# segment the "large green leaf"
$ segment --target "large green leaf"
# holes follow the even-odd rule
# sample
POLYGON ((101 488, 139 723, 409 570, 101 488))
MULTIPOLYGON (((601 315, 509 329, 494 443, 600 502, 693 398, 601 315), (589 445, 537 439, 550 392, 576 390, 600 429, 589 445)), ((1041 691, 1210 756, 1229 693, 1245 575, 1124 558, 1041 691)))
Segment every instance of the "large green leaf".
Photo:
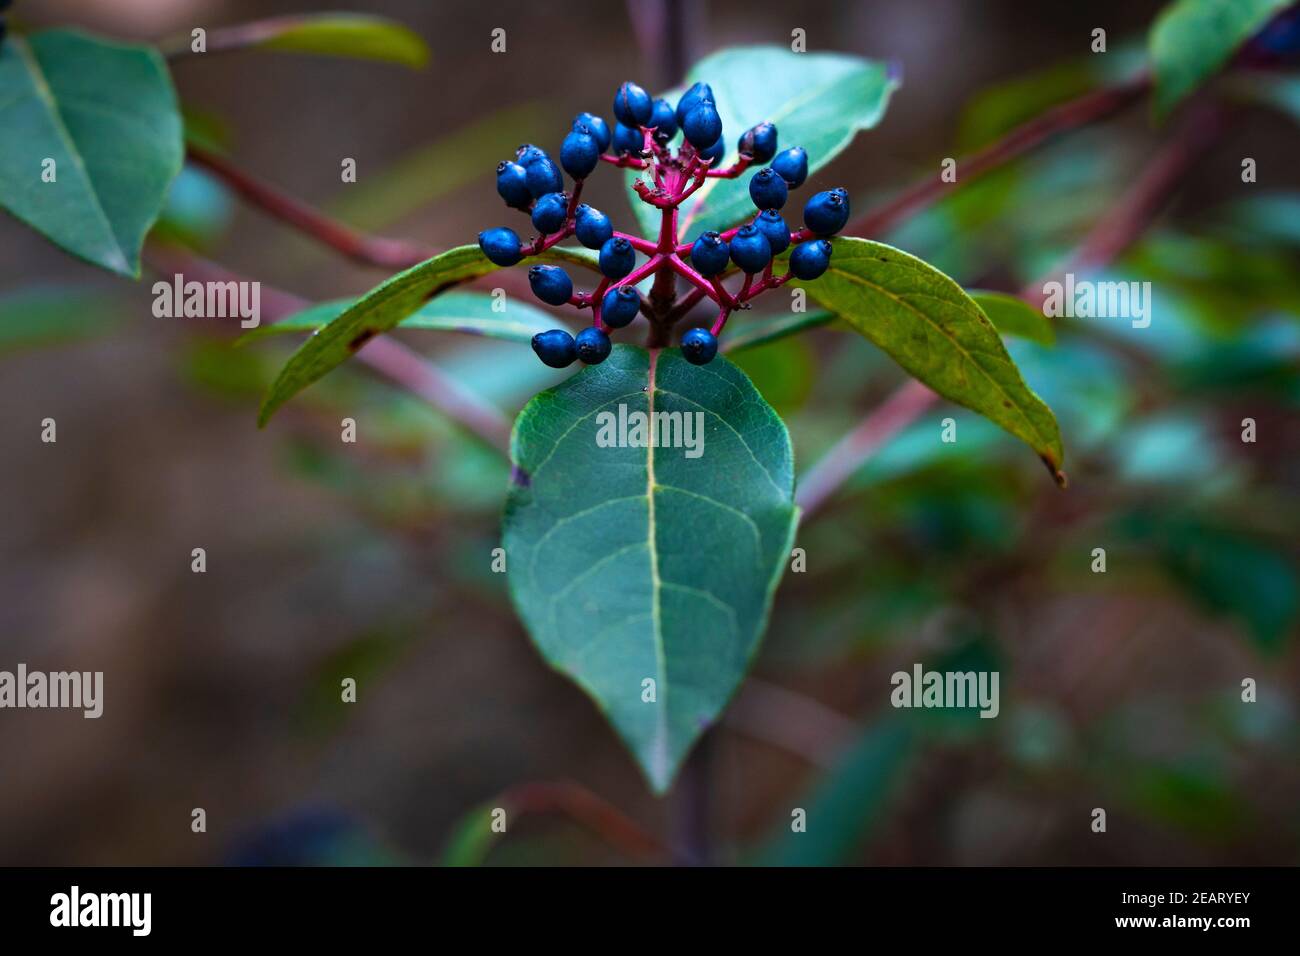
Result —
POLYGON ((255 30, 256 34, 252 47, 266 50, 386 61, 414 68, 422 67, 428 61, 429 51, 423 39, 401 23, 378 16, 350 13, 321 13, 273 18, 236 29, 255 30))
POLYGON ((182 168, 182 126, 175 94, 163 59, 150 48, 110 43, 75 32, 51 31, 25 38, 11 35, 0 46, 0 205, 74 255, 117 273, 137 278, 143 238, 160 213, 170 182, 182 168), (54 182, 43 181, 46 160, 53 160, 54 182))
MULTIPOLYGON (((497 269, 476 246, 467 245, 454 248, 393 276, 372 290, 305 342, 291 357, 272 384, 260 410, 259 423, 264 425, 282 404, 346 360, 374 336, 389 331, 442 291, 460 282, 487 274, 497 269)), ((593 260, 589 250, 554 247, 537 258, 524 260, 523 267, 534 261, 570 262, 589 266, 593 260)))
POLYGON ((1294 0, 1177 0, 1165 8, 1153 24, 1148 38, 1155 85, 1154 105, 1157 116, 1165 116, 1181 101, 1207 79, 1225 65, 1238 47, 1264 26, 1273 15, 1291 4, 1294 0))
POLYGON ((651 352, 620 344, 603 364, 588 368, 530 401, 517 419, 512 442, 513 473, 503 533, 511 595, 542 656, 588 692, 627 744, 655 792, 665 792, 694 741, 714 721, 742 679, 763 633, 774 591, 789 555, 798 514, 793 501, 793 461, 786 427, 739 370, 722 357, 702 368, 688 364, 676 349, 651 352), (691 459, 684 447, 601 447, 602 412, 618 413, 703 416, 703 453, 691 459), (656 701, 643 702, 644 680, 656 682, 656 701))
POLYGON ((836 238, 830 268, 821 278, 804 284, 809 294, 890 355, 908 372, 943 397, 979 412, 1025 442, 1040 455, 1059 482, 1064 480, 1061 470, 1064 455, 1058 425, 1052 412, 1027 386, 990 320, 973 300, 952 279, 920 259, 885 244, 857 238, 836 238))
MULTIPOLYGON (((721 163, 729 166, 737 157, 737 143, 743 131, 760 122, 771 121, 778 127, 779 147, 803 146, 808 154, 810 178, 848 145, 857 132, 877 125, 899 80, 883 63, 837 53, 795 53, 783 46, 726 48, 696 63, 687 78, 687 83, 708 82, 714 93, 728 150, 721 163)), ((752 171, 733 180, 712 178, 680 208, 680 227, 683 237, 692 237, 706 230, 725 230, 754 213, 748 190, 752 171)), ((661 213, 631 194, 632 202, 646 235, 657 234, 661 213)))
MULTIPOLYGON (((485 293, 461 291, 446 293, 429 302, 398 323, 400 328, 458 332, 516 342, 528 343, 536 333, 562 325, 552 315, 526 302, 508 298, 502 299, 502 310, 497 312, 495 299, 485 293)), ((241 337, 237 345, 276 335, 315 330, 328 325, 355 303, 356 299, 339 299, 313 305, 280 321, 259 328, 241 337)))

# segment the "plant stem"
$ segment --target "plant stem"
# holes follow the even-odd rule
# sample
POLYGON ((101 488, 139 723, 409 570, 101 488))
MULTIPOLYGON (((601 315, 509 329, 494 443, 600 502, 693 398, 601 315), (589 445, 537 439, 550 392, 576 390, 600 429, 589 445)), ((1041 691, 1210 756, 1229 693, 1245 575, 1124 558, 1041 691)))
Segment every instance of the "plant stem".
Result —
POLYGON ((681 865, 706 866, 712 864, 715 852, 711 835, 713 777, 715 772, 717 728, 711 728, 703 733, 683 767, 676 785, 674 815, 674 845, 678 850, 677 863, 681 865))
MULTIPOLYGON (((508 458, 509 452, 510 423, 496 408, 482 400, 417 352, 391 337, 375 337, 355 353, 357 359, 422 399, 508 458)), ((147 260, 155 272, 182 274, 198 281, 239 282, 248 280, 227 268, 186 251, 150 245, 147 260)), ((310 305, 310 301, 260 282, 261 290, 262 318, 272 322, 302 310, 310 305)))
POLYGON ((1090 93, 1055 107, 1017 127, 989 146, 957 161, 958 181, 946 182, 937 176, 930 176, 902 192, 885 204, 850 223, 844 234, 864 236, 877 236, 887 232, 907 218, 963 185, 1029 151, 1056 134, 1098 121, 1120 110, 1142 96, 1150 86, 1150 76, 1144 73, 1126 83, 1090 93))
POLYGON ((400 240, 365 235, 327 216, 311 206, 248 174, 223 157, 190 143, 187 148, 189 159, 212 173, 245 199, 274 217, 348 257, 363 264, 391 270, 401 270, 422 262, 436 254, 434 250, 400 240))
MULTIPOLYGON (((1101 268, 1122 254, 1148 227, 1178 186, 1185 172, 1216 142, 1226 126, 1226 114, 1216 106, 1190 112, 1175 136, 1154 155, 1132 186, 1108 214, 1097 221, 1064 265, 1044 279, 1032 282, 1019 292, 1019 296, 1041 310, 1046 278, 1101 268)), ((836 444, 799 479, 796 499, 806 517, 821 508, 827 498, 871 458, 884 442, 908 426, 939 398, 917 380, 910 380, 895 391, 836 444)))
POLYGON ((565 815, 621 852, 634 859, 660 860, 670 857, 671 851, 661 841, 611 803, 576 782, 559 781, 529 783, 510 788, 498 798, 499 804, 516 816, 557 813, 565 815))

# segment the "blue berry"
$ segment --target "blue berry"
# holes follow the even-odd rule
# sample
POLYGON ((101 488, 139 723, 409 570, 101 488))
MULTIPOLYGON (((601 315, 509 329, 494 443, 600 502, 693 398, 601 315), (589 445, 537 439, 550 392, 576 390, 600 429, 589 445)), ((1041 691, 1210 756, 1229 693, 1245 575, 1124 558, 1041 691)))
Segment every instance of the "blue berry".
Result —
POLYGON ((654 139, 663 146, 672 140, 678 131, 678 125, 673 107, 665 99, 659 99, 654 101, 653 111, 648 125, 656 128, 654 139))
POLYGON ((639 157, 644 155, 644 136, 639 129, 626 126, 620 123, 616 123, 612 137, 613 153, 618 154, 628 154, 639 157))
POLYGON ((790 244, 790 230, 779 212, 774 209, 765 209, 755 219, 753 223, 768 241, 773 255, 777 255, 784 251, 790 244))
POLYGON ((718 348, 718 343, 716 338, 709 330, 697 327, 690 329, 683 334, 681 342, 681 351, 686 360, 695 365, 704 365, 710 362, 716 355, 718 348))
POLYGON ((528 276, 531 289, 540 300, 548 304, 557 306, 568 303, 573 293, 573 282, 563 268, 551 265, 536 265, 529 269, 528 276))
POLYGON ((559 170, 549 158, 543 156, 525 165, 527 186, 534 197, 540 197, 547 194, 563 191, 563 179, 559 170))
POLYGON ((699 151, 699 156, 708 162, 711 166, 719 163, 725 154, 726 148, 725 141, 720 137, 710 148, 699 151))
POLYGON ((824 273, 829 265, 832 249, 831 243, 824 239, 814 239, 798 244, 790 255, 790 271, 798 278, 804 280, 816 279, 824 273))
POLYGON ((522 257, 520 237, 515 231, 506 227, 500 227, 481 232, 478 237, 480 249, 489 260, 498 266, 509 267, 519 262, 522 257))
POLYGON ((713 92, 707 84, 698 81, 690 87, 679 100, 675 113, 676 120, 679 126, 684 122, 686 116, 699 102, 706 100, 710 102, 714 101, 713 92))
POLYGON ((607 291, 602 302, 601 317, 605 324, 613 328, 621 328, 631 323, 638 313, 640 306, 640 297, 636 290, 627 286, 618 286, 607 291))
POLYGON ((610 279, 617 280, 627 276, 633 269, 635 265, 635 251, 631 244, 625 239, 620 237, 614 237, 607 240, 601 247, 599 254, 599 267, 601 272, 610 279))
POLYGON ((587 248, 598 249, 613 236, 613 226, 609 217, 602 212, 586 204, 580 204, 575 211, 575 234, 579 242, 587 248))
POLYGON ((578 356, 575 340, 569 332, 561 329, 555 329, 536 334, 532 340, 532 348, 545 365, 555 368, 564 368, 572 364, 578 356))
POLYGON ((850 208, 847 191, 841 187, 833 190, 821 192, 813 196, 807 203, 804 210, 804 223, 811 231, 820 236, 830 236, 841 230, 847 222, 850 208))
POLYGON ((651 98, 647 92, 637 84, 627 81, 619 87, 614 100, 613 109, 618 122, 633 128, 648 125, 653 107, 651 98))
POLYGON ((597 139, 588 126, 578 125, 566 136, 561 146, 560 159, 563 169, 576 180, 584 179, 596 168, 602 150, 597 139))
POLYGON ((543 150, 536 146, 531 144, 521 144, 516 151, 517 162, 526 168, 533 163, 539 160, 550 158, 548 154, 543 150))
POLYGON ((547 194, 537 199, 533 209, 531 218, 534 227, 543 235, 549 235, 561 230, 567 220, 568 204, 568 198, 566 194, 561 192, 547 194))
POLYGON ((771 166, 786 182, 790 188, 797 188, 803 184, 807 177, 808 171, 808 161, 806 151, 801 147, 791 147, 777 154, 772 161, 771 166))
POLYGON ((687 114, 682 124, 682 128, 685 138, 698 150, 707 149, 720 139, 722 128, 721 119, 712 101, 701 101, 687 114))
POLYGON ((580 126, 586 126, 595 138, 602 153, 609 149, 611 142, 611 134, 609 126, 603 118, 589 112, 582 112, 575 118, 573 128, 576 129, 580 126))
POLYGON ((763 122, 746 131, 739 140, 739 152, 751 156, 753 161, 760 164, 768 162, 775 155, 778 139, 776 126, 769 122, 763 122))
POLYGON ((770 167, 761 170, 750 179, 749 190, 751 198, 758 209, 779 209, 786 203, 788 196, 788 187, 784 179, 770 167))
POLYGON ((726 268, 730 254, 729 246, 716 231, 708 231, 701 234, 692 245, 690 256, 692 264, 698 272, 706 278, 719 274, 726 268))
POLYGON ((578 357, 584 364, 591 365, 602 363, 609 355, 612 347, 611 341, 607 333, 597 327, 591 326, 582 330, 576 337, 576 349, 578 357))
POLYGON ((765 236, 752 223, 739 228, 730 242, 730 258, 747 274, 758 273, 770 263, 772 256, 771 246, 765 236))
POLYGON ((509 207, 527 209, 533 198, 528 188, 525 168, 516 162, 504 161, 497 166, 497 192, 509 207))

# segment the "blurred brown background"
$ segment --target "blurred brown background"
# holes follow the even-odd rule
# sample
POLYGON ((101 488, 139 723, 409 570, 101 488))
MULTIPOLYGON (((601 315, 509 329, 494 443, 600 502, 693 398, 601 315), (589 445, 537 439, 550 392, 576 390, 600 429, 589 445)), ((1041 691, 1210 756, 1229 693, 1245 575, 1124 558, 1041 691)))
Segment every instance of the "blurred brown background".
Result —
MULTIPOLYGON (((256 387, 284 354, 268 347, 232 369, 222 357, 230 331, 152 318, 148 282, 132 287, 71 260, 9 218, 0 219, 0 289, 82 287, 115 303, 111 334, 5 356, 0 395, 0 666, 105 671, 105 716, 92 722, 73 712, 0 712, 0 864, 212 863, 230 859, 266 828, 354 837, 362 859, 434 860, 462 815, 511 785, 573 777, 657 832, 673 833, 683 796, 652 799, 620 745, 582 694, 546 668, 512 614, 502 581, 488 572, 504 475, 432 415, 397 398, 362 371, 342 370, 261 432, 255 426, 256 387), (339 409, 358 418, 361 440, 341 466, 332 457, 339 409), (358 677, 359 703, 337 704, 339 677, 358 677), (208 833, 190 833, 190 808, 207 809, 208 833), (57 419, 58 444, 39 443, 42 418, 57 419), (190 573, 193 547, 207 549, 207 574, 190 573)), ((888 675, 937 645, 978 606, 980 627, 996 622, 1003 663, 1003 719, 983 744, 954 738, 916 755, 848 858, 874 863, 1295 863, 1297 852, 1294 641, 1267 655, 1242 637, 1242 627, 1112 559, 1110 576, 1059 587, 1029 586, 1015 560, 979 543, 959 558, 969 574, 936 603, 910 592, 930 560, 875 574, 871 556, 915 543, 872 537, 871 498, 856 497, 854 515, 801 534, 814 573, 783 583, 754 690, 741 695, 732 725, 713 735, 711 826, 723 860, 734 860, 781 827, 834 761, 830 753, 887 709, 888 675), (1127 794, 1090 740, 1103 714, 1137 737, 1129 755, 1193 754, 1224 787, 1156 798, 1194 807, 1190 824, 1127 794), (1271 689, 1255 716, 1259 733, 1206 745, 1198 699, 1231 701, 1240 673, 1271 689), (920 605, 901 623, 851 599, 873 589, 920 605), (817 577, 820 555, 869 549, 857 574, 817 577), (763 735, 795 724, 818 755, 810 761, 763 735), (1092 806, 1113 807, 1106 838, 1087 831, 1092 806)), ((628 76, 658 89, 675 80, 637 38, 624 5, 613 3, 456 3, 391 1, 349 6, 401 20, 428 40, 433 61, 422 73, 374 63, 246 52, 176 63, 175 82, 188 109, 218 119, 241 166, 359 225, 446 248, 501 220, 491 168, 524 139, 553 148, 574 112, 606 109, 614 86, 628 76), (360 183, 337 182, 342 156, 357 158, 360 183), (508 30, 508 54, 489 53, 490 30, 508 30)), ((1086 53, 1091 28, 1104 25, 1113 42, 1140 38, 1159 3, 881 2, 714 2, 690 6, 690 59, 732 43, 786 43, 793 26, 806 28, 809 45, 901 62, 905 80, 880 127, 861 136, 831 170, 858 195, 888 194, 953 154, 965 102, 977 90, 1086 53)), ((236 270, 316 300, 359 292, 384 276, 340 261, 251 209, 231 202, 229 220, 205 251, 236 270)), ((30 28, 69 24, 141 41, 322 6, 295 2, 20 0, 15 15, 30 28)), ((1033 564, 1044 536, 1112 492, 1101 469, 1060 497, 1028 456, 1010 456, 1000 521, 1041 523, 1017 556, 1033 564)), ((1194 212, 1230 192, 1238 155, 1295 178, 1296 131, 1253 115, 1196 172, 1173 212, 1194 212)), ((494 853, 500 862, 614 862, 623 859, 563 817, 528 818, 494 853)), ((432 354, 502 378, 492 393, 512 414, 545 379, 512 382, 493 352, 449 338, 408 339, 432 354)), ((1271 492, 1296 487, 1293 407, 1260 416, 1291 438, 1260 466, 1271 492)), ((820 432, 791 425, 802 466, 877 393, 856 391, 820 432)), ((587 198, 630 223, 618 177, 606 176, 587 198)), ((1155 138, 1139 108, 1120 122, 1131 150, 1145 155, 1155 138)), ((833 362, 841 338, 816 338, 817 360, 833 362)), ((879 363, 848 379, 897 380, 879 363)), ((1294 497, 1276 514, 1289 527, 1294 497)), ((656 3, 634 4, 651 21, 656 3)))

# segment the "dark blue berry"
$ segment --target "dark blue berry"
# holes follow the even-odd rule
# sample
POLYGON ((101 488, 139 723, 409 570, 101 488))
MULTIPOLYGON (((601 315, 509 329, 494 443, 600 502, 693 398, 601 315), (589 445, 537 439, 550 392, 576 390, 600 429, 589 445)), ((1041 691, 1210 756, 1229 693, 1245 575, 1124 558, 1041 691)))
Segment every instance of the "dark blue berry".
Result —
POLYGON ((602 149, 590 128, 584 125, 575 127, 565 138, 561 146, 560 157, 562 168, 576 180, 583 180, 596 168, 602 149))
POLYGON ((675 113, 676 120, 679 126, 683 123, 687 114, 702 100, 714 101, 713 92, 707 84, 698 81, 690 87, 679 100, 675 113))
POLYGON ((599 249, 613 235, 613 226, 609 217, 602 212, 586 204, 580 204, 575 211, 575 235, 582 245, 592 249, 599 249))
POLYGON ((777 154, 772 161, 771 166, 786 182, 790 188, 797 188, 803 184, 807 177, 808 171, 807 152, 801 147, 791 147, 777 154))
POLYGON ((497 166, 497 191, 507 205, 516 208, 527 209, 533 198, 528 188, 525 168, 520 164, 508 161, 504 161, 497 166))
POLYGON ((832 249, 831 243, 823 239, 814 239, 798 244, 790 255, 790 271, 798 278, 804 280, 816 279, 824 273, 829 265, 832 249))
POLYGON ((678 131, 678 125, 673 107, 665 99, 659 99, 654 101, 651 119, 647 125, 655 127, 654 139, 662 145, 666 144, 672 140, 678 131))
POLYGON ((1261 31, 1249 46, 1282 58, 1300 52, 1300 10, 1293 9, 1276 17, 1261 31))
POLYGON ((697 327, 688 330, 683 334, 681 342, 681 351, 686 360, 695 365, 704 365, 713 360, 717 353, 718 347, 717 339, 709 330, 697 327))
POLYGON ((566 194, 561 192, 547 194, 537 199, 533 209, 531 218, 534 227, 543 235, 549 235, 561 230, 567 220, 568 198, 566 194))
POLYGON ((601 317, 605 324, 613 328, 621 328, 631 323, 638 313, 640 306, 640 297, 635 289, 627 286, 618 286, 607 291, 602 302, 601 317))
POLYGON ((615 97, 613 106, 616 119, 624 125, 635 128, 648 125, 653 107, 651 98, 647 92, 637 84, 627 81, 620 86, 615 97))
POLYGON ((506 227, 500 227, 480 232, 478 239, 480 248, 488 259, 498 266, 508 267, 518 263, 522 258, 520 238, 515 231, 506 227))
POLYGON ((555 368, 564 368, 572 364, 577 357, 577 347, 573 337, 567 330, 555 329, 536 334, 532 340, 532 348, 545 365, 555 368))
POLYGON ((730 242, 730 254, 732 261, 746 273, 756 273, 762 270, 771 262, 772 254, 771 246, 765 236, 752 223, 739 228, 730 242))
POLYGON ((685 138, 698 150, 707 149, 720 139, 722 128, 721 119, 712 101, 701 101, 687 114, 682 124, 682 128, 685 138))
POLYGON ((539 160, 545 159, 549 160, 549 156, 545 151, 534 145, 530 144, 522 144, 516 149, 517 162, 526 168, 533 163, 539 160))
POLYGON ((746 131, 739 140, 739 153, 751 156, 753 161, 760 164, 765 163, 772 159, 775 154, 778 141, 777 128, 771 122, 763 122, 746 131))
POLYGON ((784 179, 770 167, 759 171, 751 178, 749 186, 750 197, 758 209, 780 209, 786 203, 788 196, 788 187, 784 179))
POLYGON ((602 274, 611 279, 618 280, 628 275, 633 269, 635 265, 635 251, 630 243, 626 239, 619 237, 614 237, 607 240, 601 247, 599 254, 599 267, 602 274))
POLYGON ((525 165, 527 186, 534 197, 540 197, 547 194, 563 191, 563 179, 559 170, 551 160, 543 156, 525 165))
POLYGON ((690 254, 691 262, 697 271, 706 278, 719 274, 726 268, 730 253, 728 245, 716 231, 707 231, 699 236, 692 246, 690 254))
POLYGON ((779 212, 774 209, 765 209, 755 218, 754 224, 763 235, 767 239, 773 255, 777 255, 784 251, 790 244, 790 230, 779 212))
POLYGON ((568 303, 573 293, 573 282, 563 268, 551 265, 536 265, 529 269, 528 276, 531 289, 540 300, 548 304, 557 306, 568 303))
POLYGON ((609 355, 612 347, 611 341, 607 333, 597 327, 591 326, 582 330, 576 337, 576 344, 577 356, 584 364, 591 365, 602 363, 609 355))
POLYGON ((573 128, 576 129, 580 126, 586 126, 597 141, 599 148, 602 153, 609 149, 611 142, 611 134, 609 126, 603 118, 589 112, 582 112, 575 118, 573 128))
POLYGON ((811 231, 820 236, 830 236, 841 230, 847 222, 849 214, 849 202, 847 193, 842 187, 833 190, 821 192, 813 196, 807 203, 804 210, 804 223, 811 231))
POLYGON ((628 154, 639 157, 644 155, 644 137, 642 132, 638 129, 626 126, 621 123, 616 123, 613 134, 612 145, 614 154, 628 154))
POLYGON ((716 165, 725 156, 726 146, 724 140, 720 137, 710 148, 699 151, 699 156, 705 160, 711 165, 716 165))

